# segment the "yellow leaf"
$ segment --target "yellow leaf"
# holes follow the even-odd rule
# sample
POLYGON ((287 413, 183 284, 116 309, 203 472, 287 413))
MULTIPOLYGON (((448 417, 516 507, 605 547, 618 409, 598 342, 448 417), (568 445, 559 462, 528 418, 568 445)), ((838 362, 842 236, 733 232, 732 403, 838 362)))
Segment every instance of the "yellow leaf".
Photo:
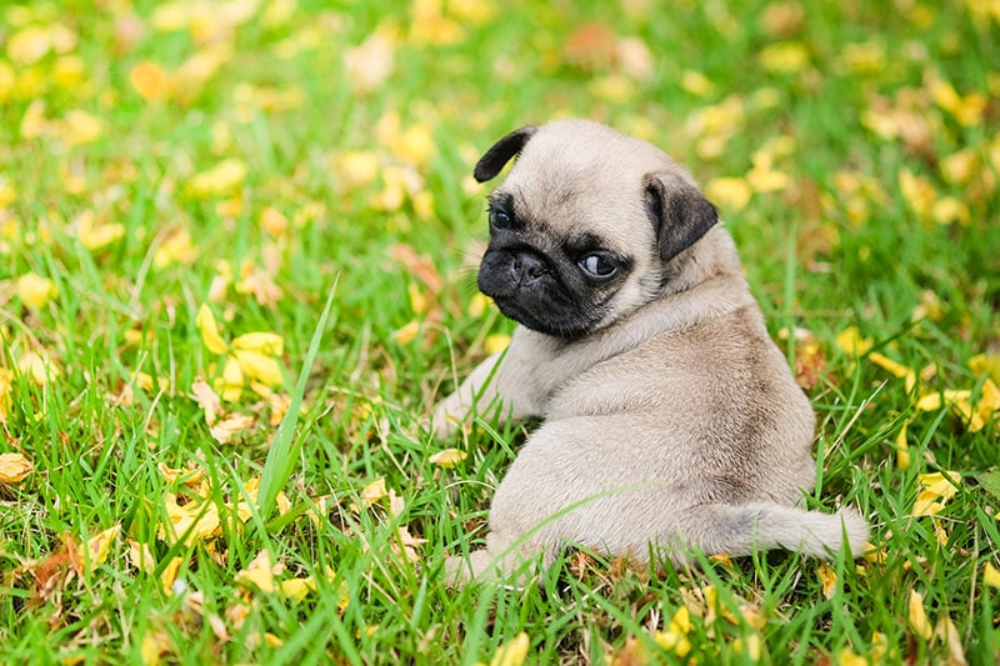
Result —
POLYGON ((173 590, 181 564, 183 563, 183 559, 178 556, 174 556, 167 564, 161 574, 160 579, 160 583, 164 591, 168 596, 173 594, 173 590))
POLYGON ((80 110, 69 111, 61 124, 57 127, 59 135, 70 147, 89 144, 101 137, 103 130, 103 123, 99 118, 87 112, 80 110))
POLYGON ((93 571, 96 566, 102 564, 106 561, 111 545, 120 531, 120 524, 105 530, 88 540, 86 544, 81 544, 78 548, 78 556, 80 561, 83 562, 88 571, 93 571))
POLYGON ((902 378, 913 372, 911 369, 896 362, 877 352, 871 352, 868 356, 869 360, 897 377, 902 378))
POLYGON ((809 65, 809 53, 805 46, 798 42, 782 42, 765 47, 759 54, 758 58, 763 68, 772 73, 785 74, 800 72, 809 65))
POLYGON ((18 296, 23 304, 32 309, 42 309, 51 299, 58 297, 58 290, 54 282, 48 278, 42 277, 33 272, 29 272, 18 278, 16 287, 18 296))
POLYGON ((147 60, 143 60, 136 64, 130 72, 129 79, 134 90, 147 102, 159 101, 168 97, 171 91, 172 83, 170 75, 157 63, 147 60))
POLYGON ((43 26, 30 25, 10 35, 7 42, 7 55, 12 62, 19 65, 29 65, 36 62, 48 54, 52 46, 48 31, 43 26))
POLYGON ((190 233, 187 229, 181 229, 169 235, 157 248, 154 254, 153 261, 154 268, 161 269, 176 263, 187 265, 193 263, 198 257, 198 251, 192 241, 190 233))
POLYGON ((364 506, 368 507, 377 501, 388 496, 384 478, 380 478, 375 481, 370 483, 363 488, 360 494, 360 497, 364 506))
POLYGON ((850 326, 837 335, 836 340, 836 344, 844 353, 858 357, 863 356, 872 348, 873 344, 871 339, 862 337, 859 330, 856 326, 850 326))
POLYGON ((220 393, 223 400, 230 402, 234 402, 240 399, 244 385, 244 378, 243 371, 239 362, 235 358, 231 357, 226 360, 223 373, 223 377, 217 380, 214 387, 216 391, 220 393))
POLYGON ((316 590, 316 582, 310 577, 305 578, 294 578, 280 582, 280 590, 281 594, 297 602, 304 600, 311 592, 316 590))
POLYGON ((156 563, 149 545, 139 543, 129 538, 128 543, 129 549, 128 556, 132 566, 141 571, 148 574, 154 574, 156 563))
POLYGON ((413 320, 401 328, 393 332, 392 337, 398 342, 403 345, 407 345, 413 341, 419 332, 419 321, 413 320))
POLYGON ((925 640, 929 640, 933 635, 933 629, 929 621, 924 608, 923 600, 923 596, 915 591, 910 590, 908 616, 909 625, 914 632, 925 640))
POLYGON ((916 383, 916 373, 912 369, 900 364, 877 352, 871 352, 868 356, 869 360, 899 378, 905 378, 905 388, 908 394, 912 390, 916 383))
POLYGON ((957 493, 957 487, 961 482, 961 477, 959 473, 950 471, 946 475, 941 473, 919 474, 919 491, 911 515, 916 517, 923 516, 934 516, 944 508, 945 503, 957 493))
POLYGON ((377 179, 381 166, 379 158, 376 153, 369 151, 348 151, 337 155, 333 161, 333 167, 336 174, 343 178, 347 185, 353 189, 364 187, 372 183, 377 179))
POLYGON ((204 410, 206 423, 211 426, 215 423, 218 416, 222 411, 221 401, 217 393, 203 380, 199 379, 193 383, 191 389, 194 397, 200 408, 204 410))
POLYGON ((283 353, 283 337, 277 334, 268 332, 254 332, 241 335, 234 339, 231 346, 235 350, 241 350, 257 352, 264 354, 279 356, 283 353))
POLYGON ((715 86, 705 75, 700 72, 692 70, 686 70, 682 72, 681 83, 681 87, 686 91, 698 97, 706 97, 714 92, 715 86))
POLYGON ((682 658, 686 656, 691 650, 691 644, 686 635, 671 628, 666 631, 655 631, 653 638, 654 642, 661 648, 667 652, 671 652, 682 658))
POLYGON ((17 368, 20 374, 29 376, 38 386, 43 386, 48 382, 60 376, 61 372, 60 368, 51 359, 44 355, 34 352, 26 352, 18 359, 17 368))
POLYGON ((286 235, 289 227, 289 222, 287 217, 274 207, 269 206, 260 214, 259 224, 262 230, 273 238, 280 239, 286 235))
POLYGON ((207 305, 203 304, 199 310, 196 319, 196 326, 202 334, 204 344, 212 353, 223 354, 228 351, 228 346, 224 339, 220 336, 214 315, 211 310, 207 305))
POLYGON ((98 251, 110 245, 121 238, 125 232, 125 226, 119 223, 95 223, 95 217, 92 211, 85 211, 75 219, 74 224, 76 235, 85 248, 91 251, 98 251))
POLYGON ((525 662, 530 644, 530 640, 526 632, 522 632, 510 641, 501 645, 497 650, 490 662, 490 666, 520 666, 525 662))
POLYGON ((344 65, 354 93, 360 95, 365 95, 380 87, 390 74, 393 68, 394 60, 394 48, 391 40, 385 30, 378 30, 366 38, 359 46, 347 49, 343 58, 344 65))
POLYGON ((454 448, 448 448, 430 456, 429 462, 444 468, 452 468, 456 466, 461 462, 466 459, 467 453, 454 448))
POLYGON ((831 599, 837 591, 837 577, 835 572, 828 566, 824 563, 820 563, 817 570, 817 574, 821 582, 823 594, 826 599, 831 599))
POLYGON ((233 354, 246 378, 259 382, 266 386, 279 386, 284 382, 280 366, 276 359, 261 352, 248 350, 234 349, 233 354))
POLYGON ((734 650, 740 654, 745 654, 749 660, 756 663, 762 658, 763 646, 762 640, 759 634, 753 633, 747 637, 745 641, 741 638, 735 639, 732 644, 734 650))
POLYGON ((276 591, 277 587, 274 580, 274 572, 268 551, 266 549, 259 552, 252 562, 247 567, 236 574, 235 581, 239 584, 246 586, 252 586, 265 593, 272 593, 276 591))
POLYGON ((987 562, 984 567, 983 574, 983 582, 991 587, 1000 588, 1000 572, 991 562, 987 562))
POLYGON ((902 470, 908 469, 910 464, 910 456, 907 437, 908 422, 904 422, 898 434, 895 442, 896 446, 896 452, 897 466, 902 470))
POLYGON ((170 652, 170 641, 168 636, 164 633, 153 631, 147 631, 142 639, 140 649, 140 658, 143 666, 157 666, 162 655, 170 652))
POLYGON ((188 186, 193 195, 199 197, 206 197, 227 194, 241 186, 247 174, 247 167, 240 159, 230 158, 222 161, 213 167, 197 174, 190 180, 188 186))
POLYGON ((237 434, 254 426, 257 421, 253 416, 233 413, 229 415, 223 420, 218 422, 210 428, 210 433, 217 442, 221 444, 228 444, 237 434))
POLYGON ((934 632, 935 638, 943 642, 948 648, 949 653, 948 666, 967 666, 968 663, 965 657, 962 643, 962 639, 952 619, 947 615, 942 615, 938 620, 935 626, 934 632))
POLYGON ((33 464, 25 457, 21 454, 15 453, 5 453, 0 455, 0 486, 8 484, 18 483, 27 477, 33 469, 33 464))
POLYGON ((869 660, 853 651, 851 648, 844 648, 837 654, 836 663, 837 666, 869 666, 869 660))
POLYGON ((979 167, 979 156, 974 149, 967 147, 941 159, 939 166, 940 171, 944 179, 951 184, 964 185, 970 182, 976 174, 979 167))

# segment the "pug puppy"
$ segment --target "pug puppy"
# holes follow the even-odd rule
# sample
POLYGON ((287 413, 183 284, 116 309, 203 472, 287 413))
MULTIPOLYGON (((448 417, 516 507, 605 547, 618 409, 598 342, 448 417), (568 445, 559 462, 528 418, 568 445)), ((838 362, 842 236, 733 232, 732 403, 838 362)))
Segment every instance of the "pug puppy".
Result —
POLYGON ((522 127, 503 137, 482 156, 473 173, 480 183, 494 178, 512 158, 517 158, 506 180, 489 197, 490 242, 480 265, 478 286, 506 316, 520 323, 506 352, 489 357, 434 411, 433 426, 437 437, 448 438, 473 408, 500 404, 510 418, 543 417, 545 421, 528 439, 496 491, 491 508, 485 549, 448 560, 446 567, 452 582, 508 575, 527 562, 551 563, 561 549, 574 544, 646 564, 653 548, 679 564, 690 560, 692 553, 741 555, 780 547, 827 559, 844 550, 860 556, 870 533, 866 520, 849 508, 832 515, 800 508, 805 494, 814 487, 816 464, 811 454, 815 415, 766 329, 762 314, 744 279, 734 243, 688 171, 652 145, 588 120, 560 120, 538 127, 522 127))

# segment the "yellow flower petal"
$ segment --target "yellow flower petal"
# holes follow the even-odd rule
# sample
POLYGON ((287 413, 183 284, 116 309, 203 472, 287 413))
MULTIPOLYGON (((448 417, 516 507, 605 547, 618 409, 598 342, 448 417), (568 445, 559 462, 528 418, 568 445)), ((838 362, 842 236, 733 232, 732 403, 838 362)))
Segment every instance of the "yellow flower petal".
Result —
POLYGON ((821 582, 823 594, 826 599, 831 599, 837 591, 837 577, 835 572, 825 563, 820 563, 817 570, 817 574, 821 582))
POLYGON ((923 596, 912 589, 910 592, 908 615, 909 625, 914 632, 925 640, 929 640, 933 635, 933 629, 924 609, 923 596))
POLYGON ((895 442, 896 446, 896 453, 897 465, 900 469, 905 470, 909 468, 910 462, 910 456, 907 437, 908 422, 904 422, 898 434, 895 442))
POLYGON ((93 571, 96 566, 105 562, 109 553, 111 545, 121 530, 120 525, 116 525, 113 527, 105 530, 88 540, 86 544, 81 544, 78 548, 77 555, 88 571, 93 571))
POLYGON ((360 494, 360 497, 364 506, 368 507, 377 501, 388 496, 388 492, 386 486, 384 478, 380 478, 375 481, 370 483, 363 488, 360 494))
POLYGON ((461 451, 455 448, 448 448, 430 456, 429 462, 444 468, 453 468, 466 459, 467 455, 466 451, 461 451))
POLYGON ((33 464, 25 457, 21 454, 15 453, 5 453, 0 455, 0 485, 19 483, 29 475, 33 469, 33 464))
POLYGON ((837 335, 836 340, 837 345, 845 354, 856 356, 863 356, 870 350, 873 345, 873 341, 869 338, 863 338, 859 330, 856 326, 850 326, 837 335))
POLYGON ((174 586, 180 567, 183 562, 181 557, 175 555, 167 564, 161 574, 160 581, 162 588, 167 595, 172 595, 174 586))
POLYGON ((58 290, 54 282, 33 272, 29 272, 18 278, 16 287, 18 296, 23 304, 32 309, 41 309, 52 299, 58 296, 58 290))
POLYGON ((128 554, 129 559, 133 567, 148 574, 154 573, 156 564, 155 559, 150 548, 147 544, 142 544, 130 539, 128 542, 129 549, 128 554))
POLYGON ((288 580, 282 581, 279 586, 281 594, 297 602, 304 600, 311 592, 316 590, 316 582, 310 577, 305 578, 295 578, 288 580))
POLYGON ((986 562, 983 572, 983 582, 991 587, 1000 588, 1000 571, 990 562, 986 562))
POLYGON ((530 640, 527 633, 522 632, 509 642, 505 643, 499 647, 490 662, 490 666, 520 666, 525 662, 530 644, 530 640))
POLYGON ((209 307, 203 304, 200 308, 197 315, 196 320, 197 327, 202 334, 204 344, 212 353, 221 354, 226 353, 228 349, 228 345, 219 333, 214 315, 209 307))
POLYGON ((196 196, 202 198, 230 193, 241 186, 247 174, 247 167, 240 159, 230 158, 222 161, 215 166, 194 176, 188 183, 189 190, 196 196))
POLYGON ((132 69, 129 75, 130 82, 134 90, 147 102, 159 101, 169 96, 172 85, 171 77, 159 64, 147 60, 143 60, 136 64, 132 69))
POLYGON ((913 372, 910 368, 896 362, 877 352, 873 352, 867 355, 869 360, 897 377, 902 378, 913 372))
POLYGON ((250 585, 265 593, 271 593, 275 592, 277 588, 274 578, 274 572, 268 551, 266 549, 259 552, 252 562, 247 567, 236 574, 235 581, 239 584, 246 586, 250 585))
POLYGON ((279 363, 276 359, 263 353, 256 351, 234 349, 233 354, 245 376, 250 380, 259 382, 266 386, 280 386, 284 380, 279 363))
POLYGON ((782 42, 765 47, 759 54, 760 63, 768 72, 783 74, 800 72, 809 65, 809 53, 805 46, 798 42, 782 42))
POLYGON ((238 336, 232 342, 231 347, 236 350, 242 350, 258 352, 269 355, 280 356, 283 352, 283 337, 277 334, 268 332, 253 332, 238 336))
POLYGON ((244 385, 244 378, 243 371, 239 362, 233 357, 229 357, 226 361, 222 378, 216 380, 214 386, 215 390, 219 393, 224 401, 229 402, 234 402, 240 399, 244 385))

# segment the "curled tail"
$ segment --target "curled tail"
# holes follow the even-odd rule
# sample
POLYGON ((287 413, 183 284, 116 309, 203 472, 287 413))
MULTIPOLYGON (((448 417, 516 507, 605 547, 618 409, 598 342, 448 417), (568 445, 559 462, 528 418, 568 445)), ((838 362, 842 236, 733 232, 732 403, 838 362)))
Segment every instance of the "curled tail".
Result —
POLYGON ((812 511, 766 502, 758 502, 744 505, 702 505, 685 511, 680 519, 679 532, 684 542, 707 553, 727 553, 731 555, 747 555, 755 550, 762 551, 780 548, 796 551, 808 556, 828 559, 847 549, 856 558, 864 553, 870 532, 869 523, 854 509, 843 509, 834 514, 812 511))

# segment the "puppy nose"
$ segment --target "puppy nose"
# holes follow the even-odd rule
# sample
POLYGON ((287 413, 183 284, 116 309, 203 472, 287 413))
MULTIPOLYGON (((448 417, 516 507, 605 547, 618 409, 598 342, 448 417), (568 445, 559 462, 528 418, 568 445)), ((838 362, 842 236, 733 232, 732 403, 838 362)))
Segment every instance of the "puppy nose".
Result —
POLYGON ((527 284, 533 282, 543 275, 548 272, 548 268, 543 260, 531 253, 522 252, 514 255, 511 267, 513 275, 517 282, 523 284, 527 284))

